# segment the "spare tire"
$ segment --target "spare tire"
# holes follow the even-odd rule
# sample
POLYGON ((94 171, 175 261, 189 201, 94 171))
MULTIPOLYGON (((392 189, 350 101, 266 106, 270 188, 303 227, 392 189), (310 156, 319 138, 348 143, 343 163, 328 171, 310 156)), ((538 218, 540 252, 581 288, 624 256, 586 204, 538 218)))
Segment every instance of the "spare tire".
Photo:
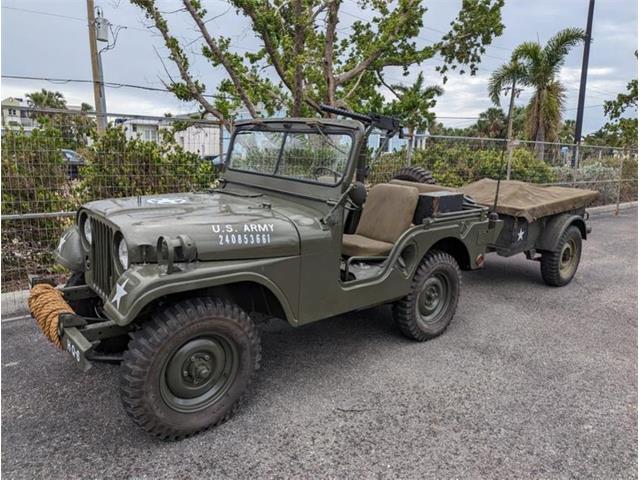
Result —
POLYGON ((429 184, 434 184, 436 183, 432 176, 431 172, 424 169, 425 168, 414 166, 410 166, 408 167, 404 167, 399 170, 393 175, 393 179, 429 184))

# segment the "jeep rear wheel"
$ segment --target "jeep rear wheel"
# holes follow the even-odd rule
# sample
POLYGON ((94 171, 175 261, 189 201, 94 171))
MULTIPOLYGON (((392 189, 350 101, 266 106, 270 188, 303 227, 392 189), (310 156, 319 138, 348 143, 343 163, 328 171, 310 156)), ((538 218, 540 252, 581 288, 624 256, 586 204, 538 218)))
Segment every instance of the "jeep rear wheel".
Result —
POLYGON ((234 304, 208 298, 184 300, 168 307, 153 317, 134 333, 123 359, 121 377, 121 397, 125 410, 137 424, 151 434, 163 439, 179 439, 225 421, 234 413, 251 382, 260 362, 260 347, 257 329, 246 313, 234 304))
POLYGON ((558 240, 553 250, 542 253, 541 264, 541 274, 544 281, 547 285, 559 287, 568 284, 573 278, 578 268, 581 256, 582 244, 582 238, 580 230, 575 226, 569 226, 563 233, 558 240))
POLYGON ((436 337, 445 331, 454 316, 457 307, 461 284, 461 272, 455 259, 449 254, 438 251, 431 251, 424 257, 416 271, 409 294, 393 304, 393 316, 398 326, 404 335, 418 341, 423 341, 436 337))

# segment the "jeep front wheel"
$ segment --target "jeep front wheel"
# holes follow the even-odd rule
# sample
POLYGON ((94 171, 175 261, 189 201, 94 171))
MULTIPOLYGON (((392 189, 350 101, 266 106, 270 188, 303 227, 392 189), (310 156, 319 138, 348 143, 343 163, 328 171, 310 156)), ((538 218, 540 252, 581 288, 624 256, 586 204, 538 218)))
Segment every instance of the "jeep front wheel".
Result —
POLYGON ((227 302, 205 298, 186 300, 170 305, 154 316, 133 334, 121 366, 121 398, 125 410, 138 425, 154 436, 164 439, 179 439, 225 421, 234 413, 251 382, 260 360, 260 345, 257 329, 247 314, 237 306, 227 302))
POLYGON ((424 341, 438 336, 447 328, 453 317, 457 308, 461 284, 461 272, 455 259, 449 254, 438 251, 431 251, 423 259, 417 269, 413 279, 410 292, 402 299, 394 303, 393 310, 393 316, 399 328, 405 336, 418 341, 424 341))

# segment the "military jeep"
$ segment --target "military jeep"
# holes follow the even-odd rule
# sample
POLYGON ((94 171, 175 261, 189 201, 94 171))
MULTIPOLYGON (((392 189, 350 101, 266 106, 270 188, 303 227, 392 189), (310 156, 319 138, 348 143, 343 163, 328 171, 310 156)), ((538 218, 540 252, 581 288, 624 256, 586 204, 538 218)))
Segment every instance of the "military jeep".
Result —
POLYGON ((257 322, 276 316, 297 327, 343 313, 389 303, 399 330, 409 338, 423 342, 444 332, 455 313, 461 289, 461 269, 481 268, 487 248, 498 238, 503 221, 465 196, 459 208, 416 218, 420 191, 405 180, 431 182, 428 174, 412 169, 398 176, 400 181, 375 185, 368 190, 363 183, 368 169, 368 138, 373 129, 383 130, 387 139, 400 131, 399 123, 390 117, 355 114, 327 107, 328 111, 352 118, 272 119, 245 121, 235 124, 224 171, 217 187, 205 192, 144 196, 93 201, 78 209, 75 226, 65 233, 55 253, 57 260, 73 273, 62 293, 75 314, 60 314, 58 332, 61 342, 82 369, 87 370, 93 361, 121 361, 120 391, 124 409, 140 427, 160 438, 178 439, 227 420, 238 407, 260 363, 261 350, 257 322))

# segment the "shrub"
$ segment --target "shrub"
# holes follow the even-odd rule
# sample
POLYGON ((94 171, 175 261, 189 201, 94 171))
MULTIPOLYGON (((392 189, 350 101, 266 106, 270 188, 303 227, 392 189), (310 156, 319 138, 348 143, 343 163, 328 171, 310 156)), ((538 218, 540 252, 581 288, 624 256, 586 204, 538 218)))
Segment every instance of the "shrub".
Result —
MULTIPOLYGON (((439 144, 432 144, 421 150, 415 150, 411 164, 431 171, 436 182, 448 186, 460 186, 486 177, 493 178, 504 177, 506 173, 506 153, 503 166, 502 151, 497 148, 473 148, 463 145, 439 144)), ((511 175, 511 179, 539 183, 550 183, 556 181, 556 173, 553 168, 543 161, 537 159, 533 153, 523 148, 518 148, 513 150, 511 175)), ((383 156, 373 169, 370 181, 374 183, 388 181, 398 169, 406 164, 404 151, 383 156)))
POLYGON ((175 144, 150 142, 139 139, 127 139, 122 127, 110 128, 89 147, 82 149, 81 153, 87 161, 83 169, 80 187, 81 196, 85 201, 98 198, 130 196, 206 189, 215 182, 216 174, 211 163, 203 160, 196 154, 185 151, 175 144))

